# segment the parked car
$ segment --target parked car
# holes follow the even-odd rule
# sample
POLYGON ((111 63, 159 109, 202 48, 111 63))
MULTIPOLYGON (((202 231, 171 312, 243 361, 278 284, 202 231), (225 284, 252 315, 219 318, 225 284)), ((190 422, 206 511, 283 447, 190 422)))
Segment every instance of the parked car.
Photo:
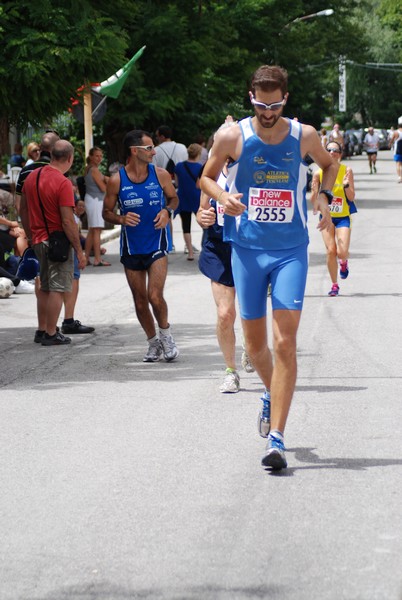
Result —
POLYGON ((388 133, 386 129, 375 129, 375 134, 376 132, 378 136, 380 141, 379 149, 382 150, 387 150, 389 149, 388 138, 388 133))
POLYGON ((360 129, 353 129, 351 130, 356 138, 357 140, 357 147, 355 150, 355 154, 360 156, 363 152, 363 143, 364 135, 365 135, 362 128, 360 129))
POLYGON ((343 156, 344 158, 353 156, 354 155, 360 155, 362 152, 362 146, 356 134, 356 130, 351 129, 344 132, 344 151, 343 156))

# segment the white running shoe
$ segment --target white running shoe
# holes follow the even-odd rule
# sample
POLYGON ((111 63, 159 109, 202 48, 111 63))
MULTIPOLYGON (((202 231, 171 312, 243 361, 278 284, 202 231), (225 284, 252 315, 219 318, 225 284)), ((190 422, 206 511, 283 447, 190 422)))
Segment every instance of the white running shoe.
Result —
POLYGON ((149 345, 148 350, 143 359, 143 362, 156 362, 160 360, 163 351, 161 343, 159 339, 157 339, 149 343, 149 345))
POLYGON ((235 371, 227 370, 222 384, 220 387, 220 393, 235 393, 239 392, 240 388, 240 379, 239 374, 235 371))
POLYGON ((168 362, 172 361, 179 356, 179 351, 175 343, 174 339, 172 335, 168 335, 166 336, 161 334, 160 341, 162 348, 164 359, 168 362))
POLYGON ((244 370, 248 373, 252 373, 256 370, 255 369, 252 364, 249 356, 245 350, 244 350, 241 357, 241 363, 244 370))
POLYGON ((35 286, 31 283, 27 281, 23 280, 21 280, 19 284, 15 287, 15 289, 14 293, 17 294, 28 294, 35 293, 35 286))

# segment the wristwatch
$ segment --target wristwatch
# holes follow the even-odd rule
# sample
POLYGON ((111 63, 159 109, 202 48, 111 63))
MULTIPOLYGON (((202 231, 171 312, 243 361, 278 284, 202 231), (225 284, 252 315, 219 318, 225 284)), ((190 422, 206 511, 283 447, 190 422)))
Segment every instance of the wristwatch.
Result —
POLYGON ((174 213, 174 209, 170 208, 166 206, 164 207, 163 207, 169 214, 169 219, 174 213))
POLYGON ((321 189, 319 193, 324 194, 327 198, 329 204, 331 204, 331 203, 333 199, 333 194, 331 190, 329 190, 321 189))

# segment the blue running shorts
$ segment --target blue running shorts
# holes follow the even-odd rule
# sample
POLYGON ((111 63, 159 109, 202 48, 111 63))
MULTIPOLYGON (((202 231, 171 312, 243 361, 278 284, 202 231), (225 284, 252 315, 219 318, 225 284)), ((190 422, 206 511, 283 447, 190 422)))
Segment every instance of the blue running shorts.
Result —
POLYGON ((201 253, 199 259, 199 268, 202 273, 212 281, 219 283, 228 287, 233 287, 234 285, 231 263, 231 247, 229 243, 216 239, 207 239, 203 244, 201 253))
MULTIPOLYGON (((350 228, 351 226, 351 221, 350 216, 344 216, 342 217, 332 217, 332 223, 334 224, 335 228, 343 228, 341 227, 350 228)), ((322 217, 320 214, 320 219, 319 219, 321 222, 322 217)))
POLYGON ((232 243, 232 267, 234 280, 239 303, 241 317, 247 320, 258 319, 266 316, 267 310, 267 295, 269 282, 271 284, 271 301, 273 310, 302 310, 308 266, 307 244, 292 249, 272 251, 247 249, 232 243))
POLYGON ((351 221, 349 216, 345 216, 343 217, 333 217, 332 219, 333 225, 334 223, 335 228, 340 228, 344 227, 349 229, 351 225, 351 221))

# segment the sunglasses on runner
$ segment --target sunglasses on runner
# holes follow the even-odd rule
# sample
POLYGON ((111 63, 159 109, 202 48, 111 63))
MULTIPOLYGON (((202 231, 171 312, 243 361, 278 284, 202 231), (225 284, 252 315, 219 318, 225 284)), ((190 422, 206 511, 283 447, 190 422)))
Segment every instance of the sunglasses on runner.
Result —
POLYGON ((277 111, 286 104, 286 98, 283 98, 283 100, 279 102, 275 102, 270 104, 267 104, 263 102, 255 100, 254 96, 250 93, 250 98, 252 105, 262 110, 266 110, 277 111))
POLYGON ((138 148, 143 149, 149 152, 155 149, 155 146, 153 145, 142 146, 138 145, 139 146, 130 146, 130 148, 138 148))
POLYGON ((330 153, 340 153, 340 150, 338 149, 332 148, 330 148, 326 150, 330 153))

